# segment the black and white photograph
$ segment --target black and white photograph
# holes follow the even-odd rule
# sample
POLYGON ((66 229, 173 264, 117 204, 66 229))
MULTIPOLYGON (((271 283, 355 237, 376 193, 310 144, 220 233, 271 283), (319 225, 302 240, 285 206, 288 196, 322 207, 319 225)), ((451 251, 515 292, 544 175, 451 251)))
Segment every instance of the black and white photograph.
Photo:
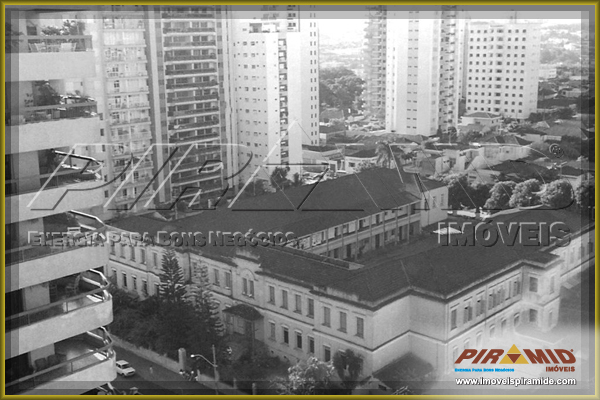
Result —
POLYGON ((364 395, 505 395, 596 395, 595 156, 595 5, 308 5, 178 5, 59 5, 4 3, 5 229, 5 395, 364 395))

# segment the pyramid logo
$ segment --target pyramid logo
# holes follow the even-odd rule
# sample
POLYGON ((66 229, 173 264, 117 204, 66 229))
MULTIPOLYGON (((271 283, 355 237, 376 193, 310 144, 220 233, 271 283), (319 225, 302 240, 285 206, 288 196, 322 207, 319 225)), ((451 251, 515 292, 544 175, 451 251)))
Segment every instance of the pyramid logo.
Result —
POLYGON ((499 364, 529 364, 529 363, 521 353, 514 343, 513 346, 509 349, 507 353, 502 359, 499 364))

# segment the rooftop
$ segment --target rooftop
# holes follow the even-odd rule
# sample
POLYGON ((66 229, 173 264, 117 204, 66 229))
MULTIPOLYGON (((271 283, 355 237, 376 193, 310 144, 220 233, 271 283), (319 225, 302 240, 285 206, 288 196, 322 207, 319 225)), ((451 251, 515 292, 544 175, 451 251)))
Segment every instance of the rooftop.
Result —
POLYGON ((361 158, 372 158, 377 156, 377 150, 375 149, 363 149, 365 150, 360 150, 357 152, 350 154, 346 154, 346 157, 361 158))
POLYGON ((477 112, 469 114, 463 116, 465 117, 472 118, 486 118, 491 119, 500 118, 501 116, 496 114, 484 112, 477 112))
POLYGON ((508 144, 524 146, 531 144, 532 142, 524 139, 521 137, 514 135, 507 135, 489 134, 478 140, 479 143, 487 143, 504 144, 508 144))

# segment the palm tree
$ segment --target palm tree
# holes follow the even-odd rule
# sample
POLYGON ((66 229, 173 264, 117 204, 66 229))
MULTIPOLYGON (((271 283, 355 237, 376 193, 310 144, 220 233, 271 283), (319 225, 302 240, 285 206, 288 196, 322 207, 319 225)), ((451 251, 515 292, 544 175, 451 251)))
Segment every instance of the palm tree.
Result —
POLYGON ((361 355, 354 353, 352 350, 348 349, 345 351, 339 351, 335 353, 332 361, 335 369, 342 381, 342 383, 346 390, 347 394, 351 394, 353 390, 359 383, 358 379, 362 371, 363 365, 363 359, 361 355))
POLYGON ((390 168, 393 157, 393 154, 390 146, 388 142, 384 141, 377 142, 377 149, 376 149, 378 157, 376 161, 376 164, 381 167, 390 168))

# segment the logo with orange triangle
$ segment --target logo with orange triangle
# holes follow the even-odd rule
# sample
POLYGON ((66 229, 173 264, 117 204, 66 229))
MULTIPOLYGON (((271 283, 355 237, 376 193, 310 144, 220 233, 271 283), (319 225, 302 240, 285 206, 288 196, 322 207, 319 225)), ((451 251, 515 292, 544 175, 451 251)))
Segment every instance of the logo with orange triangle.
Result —
POLYGON ((521 353, 514 343, 513 346, 509 349, 507 353, 502 359, 499 364, 529 364, 529 363, 521 353))

